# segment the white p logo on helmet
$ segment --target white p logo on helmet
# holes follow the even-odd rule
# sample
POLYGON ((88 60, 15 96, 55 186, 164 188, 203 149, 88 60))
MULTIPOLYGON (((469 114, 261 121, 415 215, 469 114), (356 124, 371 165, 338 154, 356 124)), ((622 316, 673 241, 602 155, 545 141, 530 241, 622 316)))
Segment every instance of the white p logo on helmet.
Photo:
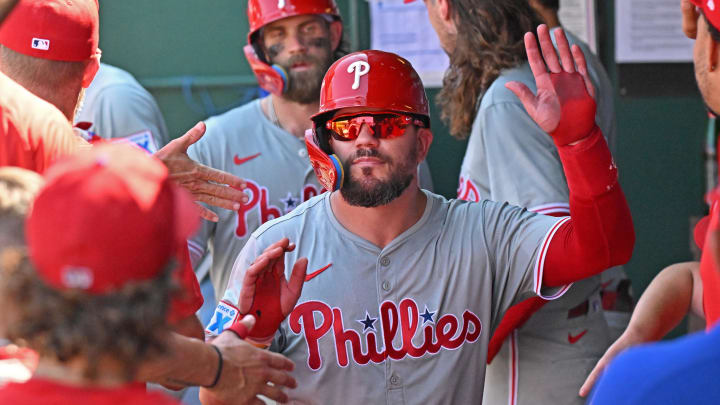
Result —
POLYGON ((284 8, 286 4, 285 5, 285 0, 278 0, 278 9, 282 9, 284 8))
POLYGON ((363 61, 355 61, 348 66, 347 73, 353 73, 354 71, 355 76, 354 81, 352 87, 353 90, 358 90, 360 83, 360 77, 367 74, 370 70, 370 66, 367 62, 363 61))
POLYGON ((714 0, 708 0, 707 3, 708 8, 712 11, 716 10, 715 9, 715 5, 714 0))

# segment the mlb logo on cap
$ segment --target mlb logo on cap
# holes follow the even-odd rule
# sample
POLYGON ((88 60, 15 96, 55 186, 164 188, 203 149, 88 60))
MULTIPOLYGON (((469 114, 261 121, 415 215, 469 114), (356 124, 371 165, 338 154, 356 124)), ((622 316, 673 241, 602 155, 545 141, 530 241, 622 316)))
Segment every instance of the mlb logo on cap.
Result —
POLYGON ((37 38, 33 38, 32 41, 31 47, 34 49, 43 50, 49 50, 50 44, 50 40, 37 38))

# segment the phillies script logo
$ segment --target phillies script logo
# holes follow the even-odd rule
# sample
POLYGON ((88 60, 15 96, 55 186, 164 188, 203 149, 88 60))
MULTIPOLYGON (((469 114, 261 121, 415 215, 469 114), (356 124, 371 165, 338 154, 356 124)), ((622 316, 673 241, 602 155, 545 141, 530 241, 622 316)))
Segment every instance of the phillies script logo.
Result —
POLYGON ((421 357, 427 353, 434 354, 444 348, 450 350, 457 349, 466 342, 474 343, 479 337, 483 328, 480 319, 471 311, 465 310, 461 319, 452 314, 445 314, 434 322, 426 307, 425 314, 420 314, 416 303, 411 299, 403 299, 398 306, 393 302, 383 302, 380 307, 380 326, 382 330, 382 339, 375 331, 374 322, 378 319, 373 319, 366 315, 366 320, 360 322, 367 326, 364 330, 371 330, 363 335, 352 329, 344 329, 342 313, 341 308, 332 308, 321 301, 309 301, 299 305, 293 310, 289 318, 289 326, 295 334, 304 334, 309 354, 307 363, 311 370, 317 370, 323 365, 320 355, 319 340, 332 331, 338 365, 348 367, 350 355, 356 364, 364 365, 370 362, 381 363, 388 359, 399 360, 409 356, 415 358, 421 357), (421 325, 422 344, 416 347, 412 340, 421 325), (394 347, 392 342, 399 333, 402 339, 402 346, 398 348, 394 347), (315 323, 315 314, 319 314, 321 320, 319 325, 315 323), (381 338, 384 348, 378 351, 378 342, 381 338), (347 352, 346 342, 350 343, 352 353, 347 352), (420 322, 426 323, 429 317, 429 325, 422 326, 420 322), (363 347, 367 347, 367 352, 363 352, 363 347))
POLYGON ((480 194, 476 185, 472 181, 469 177, 467 178, 460 176, 459 186, 457 192, 458 199, 473 202, 479 202, 481 199, 480 194))
MULTIPOLYGON (((236 235, 242 238, 248 234, 248 215, 252 212, 256 212, 259 217, 260 224, 279 217, 284 214, 280 208, 269 203, 268 198, 269 193, 267 188, 251 180, 246 180, 246 190, 251 191, 251 197, 249 201, 241 206, 238 212, 238 222, 236 230, 236 235)), ((324 189, 319 191, 314 185, 308 184, 303 187, 302 198, 303 202, 324 192, 324 189)))

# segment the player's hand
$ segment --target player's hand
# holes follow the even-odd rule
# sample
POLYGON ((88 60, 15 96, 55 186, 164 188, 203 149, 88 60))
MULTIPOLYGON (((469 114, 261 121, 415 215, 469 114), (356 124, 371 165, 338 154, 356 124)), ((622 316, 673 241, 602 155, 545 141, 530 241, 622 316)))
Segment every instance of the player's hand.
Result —
POLYGON ((579 393, 580 397, 585 397, 589 395, 594 385, 600 377, 609 363, 622 352, 628 348, 645 342, 637 336, 632 333, 629 328, 609 347, 593 369, 581 387, 579 393))
MULTIPOLYGON (((192 194, 196 201, 205 203, 209 205, 232 210, 238 210, 242 203, 247 203, 248 199, 247 195, 242 191, 246 186, 244 181, 228 173, 202 165, 192 160, 187 154, 188 148, 203 137, 206 128, 204 122, 200 122, 182 136, 173 140, 153 155, 164 163, 168 170, 171 178, 192 194)), ((201 217, 214 222, 218 222, 218 216, 210 210, 201 206, 201 217)))
MULTIPOLYGON (((281 355, 257 348, 237 337, 234 333, 225 331, 211 343, 220 349, 223 355, 223 368, 221 376, 216 387, 212 388, 200 388, 199 397, 203 405, 265 404, 256 396, 261 395, 281 403, 289 401, 287 395, 281 390, 285 387, 294 388, 298 385, 288 372, 293 370, 294 366, 293 362, 281 355)), ((240 321, 248 328, 252 329, 255 319, 248 315, 240 321)))
POLYGON ((248 338, 254 342, 266 344, 271 341, 280 324, 289 314, 295 306, 300 296, 306 275, 308 260, 302 257, 294 264, 289 281, 285 277, 285 266, 284 261, 285 253, 293 251, 296 247, 286 237, 267 247, 262 254, 257 257, 253 263, 247 270, 244 276, 238 306, 240 313, 254 315, 257 319, 257 323, 250 332, 248 338))
POLYGON ((682 27, 683 31, 687 37, 691 39, 695 39, 697 34, 697 22, 699 17, 699 13, 695 5, 689 0, 681 0, 682 20, 682 27))
POLYGON ((534 76, 537 87, 537 95, 533 94, 526 85, 518 82, 510 82, 505 85, 520 99, 531 118, 546 132, 550 134, 558 146, 573 144, 589 135, 595 124, 596 105, 594 99, 594 89, 589 77, 585 58, 579 47, 575 45, 570 49, 566 36, 560 27, 555 33, 560 59, 551 40, 548 28, 545 24, 538 26, 537 32, 542 52, 542 57, 532 32, 526 33, 524 39, 528 60, 534 76))

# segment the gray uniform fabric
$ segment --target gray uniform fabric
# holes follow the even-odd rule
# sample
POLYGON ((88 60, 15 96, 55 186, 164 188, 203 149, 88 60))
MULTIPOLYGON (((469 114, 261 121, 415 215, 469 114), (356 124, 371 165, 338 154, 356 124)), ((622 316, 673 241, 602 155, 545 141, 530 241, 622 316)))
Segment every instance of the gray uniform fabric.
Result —
MULTIPOLYGON (((581 404, 585 402, 577 394, 586 376, 611 342, 607 325, 600 302, 601 277, 599 275, 575 283, 572 289, 560 299, 547 304, 534 315, 531 320, 506 339, 502 348, 488 367, 485 389, 484 405, 545 404, 581 404), (588 301, 587 313, 569 319, 569 310, 588 301), (536 318, 543 322, 531 321, 536 318)), ((482 99, 473 125, 461 171, 459 197, 472 201, 483 199, 508 202, 540 213, 558 216, 569 215, 568 190, 561 162, 552 140, 528 115, 518 98, 504 86, 509 81, 523 82, 535 93, 536 87, 530 66, 526 63, 518 67, 503 71, 488 89, 482 99)), ((598 125, 606 136, 614 140, 615 122, 611 87, 604 72, 598 72, 599 62, 588 54, 589 69, 600 97, 596 119, 598 125)), ((571 43, 578 40, 569 35, 571 43)))
POLYGON ((98 73, 86 91, 84 102, 76 115, 75 122, 91 122, 90 131, 105 139, 126 138, 144 147, 152 153, 169 142, 168 131, 160 109, 151 94, 141 86, 131 74, 119 68, 105 64, 101 64, 98 73))
POLYGON ((190 148, 188 153, 191 158, 205 165, 228 172, 247 181, 250 200, 236 212, 210 207, 219 217, 218 223, 203 221, 199 230, 189 241, 189 249, 194 268, 208 249, 213 257, 209 274, 217 297, 221 297, 228 280, 233 263, 250 236, 261 224, 290 212, 302 202, 321 193, 321 189, 307 157, 307 151, 303 141, 273 124, 262 111, 259 99, 206 121, 207 128, 205 136, 190 148))
MULTIPOLYGON (((297 306, 280 327, 272 347, 295 362, 294 376, 300 385, 297 389, 287 391, 293 403, 314 404, 476 404, 481 400, 488 340, 502 313, 516 301, 540 293, 544 253, 555 229, 566 220, 534 214, 513 206, 487 201, 476 203, 447 199, 426 191, 427 202, 423 216, 418 222, 382 249, 350 232, 339 223, 332 212, 329 193, 313 198, 288 215, 263 225, 252 236, 235 263, 223 300, 236 305, 245 270, 264 248, 285 236, 298 245, 285 259, 286 278, 299 257, 309 257, 308 274, 323 268, 327 269, 305 283, 297 306)), ((220 311, 205 331, 214 336, 232 323, 220 311)), ((568 286, 541 290, 549 298, 561 296, 568 286)))
MULTIPOLYGON (((220 217, 217 223, 203 221, 201 228, 189 241, 190 254, 194 269, 206 251, 211 251, 212 261, 209 273, 217 297, 222 297, 233 263, 250 236, 261 224, 290 212, 301 203, 323 191, 311 167, 304 141, 287 132, 271 122, 262 111, 260 100, 256 100, 206 121, 207 129, 205 136, 188 150, 189 156, 199 162, 235 175, 247 181, 251 200, 237 212, 209 207, 220 217)), ((420 183, 424 188, 433 189, 427 165, 424 161, 420 171, 420 183)))

